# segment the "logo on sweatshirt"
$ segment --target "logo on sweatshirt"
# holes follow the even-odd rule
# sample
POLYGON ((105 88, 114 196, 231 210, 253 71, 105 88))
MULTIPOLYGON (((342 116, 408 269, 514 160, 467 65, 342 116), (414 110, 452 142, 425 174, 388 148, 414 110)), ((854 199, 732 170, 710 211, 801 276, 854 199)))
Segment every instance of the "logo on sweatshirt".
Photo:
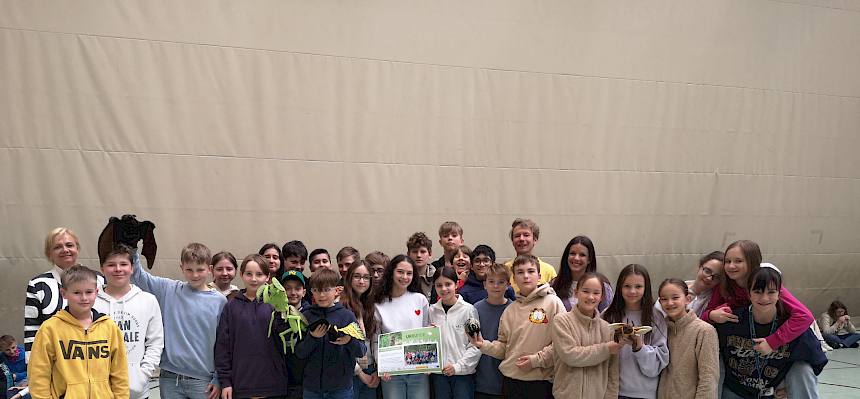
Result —
POLYGON ((416 315, 416 316, 420 316, 421 312, 421 309, 415 309, 414 311, 416 315))
POLYGON ((110 357, 110 349, 107 340, 89 341, 82 341, 70 340, 66 346, 63 341, 59 341, 61 352, 64 359, 69 360, 73 360, 77 359, 81 360, 90 359, 106 359, 110 357))
POLYGON ((125 311, 116 311, 111 316, 123 334, 125 344, 129 353, 132 349, 128 346, 134 346, 138 345, 143 337, 140 336, 141 324, 135 315, 125 311))
POLYGON ((547 324, 549 321, 546 314, 545 310, 542 308, 534 308, 529 315, 529 321, 536 324, 547 324))

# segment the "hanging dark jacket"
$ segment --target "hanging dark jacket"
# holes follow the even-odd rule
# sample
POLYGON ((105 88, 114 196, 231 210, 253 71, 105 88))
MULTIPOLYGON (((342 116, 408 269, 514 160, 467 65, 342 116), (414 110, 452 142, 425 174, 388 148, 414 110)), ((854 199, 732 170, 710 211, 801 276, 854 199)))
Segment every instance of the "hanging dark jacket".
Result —
MULTIPOLYGON (((346 345, 337 345, 330 342, 328 335, 318 338, 314 337, 309 330, 296 345, 296 356, 300 359, 306 359, 302 389, 318 392, 327 392, 341 390, 352 386, 354 370, 356 359, 364 356, 366 349, 364 342, 353 338, 346 345)), ((323 318, 334 326, 343 327, 356 322, 354 314, 337 302, 332 307, 322 308, 317 305, 313 305, 302 313, 310 325, 323 318)))

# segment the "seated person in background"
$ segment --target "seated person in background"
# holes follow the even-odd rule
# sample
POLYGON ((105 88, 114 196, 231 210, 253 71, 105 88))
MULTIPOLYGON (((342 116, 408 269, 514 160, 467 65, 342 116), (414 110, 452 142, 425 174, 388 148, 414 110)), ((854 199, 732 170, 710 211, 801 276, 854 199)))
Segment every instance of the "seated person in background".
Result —
POLYGON ((21 382, 27 379, 27 366, 25 360, 25 354, 23 345, 17 343, 14 337, 10 335, 3 335, 0 339, 0 362, 6 366, 11 374, 11 381, 7 381, 7 385, 17 385, 21 382))
POLYGON ((857 333, 855 327, 851 322, 848 314, 847 309, 843 303, 837 300, 832 302, 827 312, 823 313, 818 320, 819 326, 826 342, 834 349, 845 348, 857 348, 860 340, 860 334, 857 333))

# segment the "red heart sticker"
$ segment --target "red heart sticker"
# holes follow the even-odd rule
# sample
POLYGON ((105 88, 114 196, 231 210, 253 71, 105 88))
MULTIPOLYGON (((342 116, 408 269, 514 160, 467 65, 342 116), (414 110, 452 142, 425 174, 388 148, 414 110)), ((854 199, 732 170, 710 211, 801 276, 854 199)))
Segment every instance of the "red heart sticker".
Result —
POLYGON ((421 312, 421 310, 419 309, 417 309, 413 312, 415 312, 416 316, 420 316, 421 312))

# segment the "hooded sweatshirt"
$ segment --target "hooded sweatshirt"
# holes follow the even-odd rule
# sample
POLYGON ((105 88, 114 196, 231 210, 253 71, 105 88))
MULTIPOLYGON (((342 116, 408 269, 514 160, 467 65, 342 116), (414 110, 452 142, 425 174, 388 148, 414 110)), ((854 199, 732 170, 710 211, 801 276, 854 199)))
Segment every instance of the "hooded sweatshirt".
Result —
POLYGON ((668 333, 667 338, 671 360, 660 376, 657 398, 662 399, 713 399, 717 397, 719 369, 718 340, 716 331, 711 325, 699 319, 695 312, 689 311, 677 321, 666 320, 668 333))
POLYGON ((131 285, 131 290, 121 298, 117 299, 105 293, 104 289, 99 291, 94 307, 98 311, 112 317, 123 334, 128 364, 130 393, 132 399, 148 397, 148 380, 155 375, 164 345, 164 338, 161 312, 156 298, 151 294, 144 292, 138 287, 131 285))
POLYGON ((513 379, 528 381, 550 380, 553 374, 554 358, 550 329, 550 323, 555 316, 565 312, 563 304, 548 284, 543 284, 526 296, 517 293, 516 301, 507 306, 500 321, 497 341, 485 341, 481 348, 482 353, 502 360, 499 369, 503 375, 513 379), (516 366, 517 359, 523 355, 527 355, 533 368, 529 371, 525 371, 516 366))
MULTIPOLYGON (((29 281, 26 290, 26 298, 24 310, 24 342, 27 362, 29 362, 30 353, 35 335, 42 323, 67 306, 66 300, 60 294, 62 269, 54 264, 52 269, 33 278, 29 281)), ((104 286, 105 281, 103 276, 97 272, 97 287, 104 286)))
POLYGON ((441 299, 430 307, 430 322, 440 328, 442 343, 442 351, 445 363, 453 364, 455 375, 468 375, 474 373, 481 355, 480 350, 471 344, 469 338, 465 333, 465 325, 469 318, 478 320, 479 316, 475 308, 458 295, 457 302, 445 312, 441 299))
MULTIPOLYGON (((296 356, 300 359, 307 359, 304 370, 303 389, 315 392, 328 392, 340 390, 352 387, 354 370, 356 359, 365 355, 366 349, 364 342, 353 338, 344 345, 337 345, 330 342, 327 334, 319 338, 315 337, 308 331, 303 338, 296 346, 296 356)), ((318 320, 323 319, 327 320, 330 324, 340 328, 357 322, 353 313, 337 302, 332 306, 324 308, 317 305, 313 305, 303 313, 308 323, 312 324, 318 320)))
POLYGON ((232 387, 234 398, 283 396, 287 394, 286 366, 280 349, 276 345, 276 339, 280 345, 280 339, 276 330, 269 337, 269 322, 274 310, 272 306, 257 299, 252 301, 245 296, 245 290, 241 290, 228 303, 222 311, 219 322, 215 347, 215 364, 221 387, 232 387))
POLYGON ((599 317, 596 312, 592 317, 586 316, 575 307, 572 311, 559 314, 551 322, 552 339, 556 356, 553 395, 558 398, 617 398, 619 387, 619 373, 618 356, 610 354, 608 345, 613 339, 613 333, 607 322, 599 317))
POLYGON ((74 316, 64 309, 42 324, 37 334, 32 349, 28 372, 30 379, 30 393, 33 398, 61 398, 78 399, 83 398, 100 399, 104 398, 129 399, 128 370, 122 332, 108 316, 92 310, 92 323, 86 331, 74 316))

